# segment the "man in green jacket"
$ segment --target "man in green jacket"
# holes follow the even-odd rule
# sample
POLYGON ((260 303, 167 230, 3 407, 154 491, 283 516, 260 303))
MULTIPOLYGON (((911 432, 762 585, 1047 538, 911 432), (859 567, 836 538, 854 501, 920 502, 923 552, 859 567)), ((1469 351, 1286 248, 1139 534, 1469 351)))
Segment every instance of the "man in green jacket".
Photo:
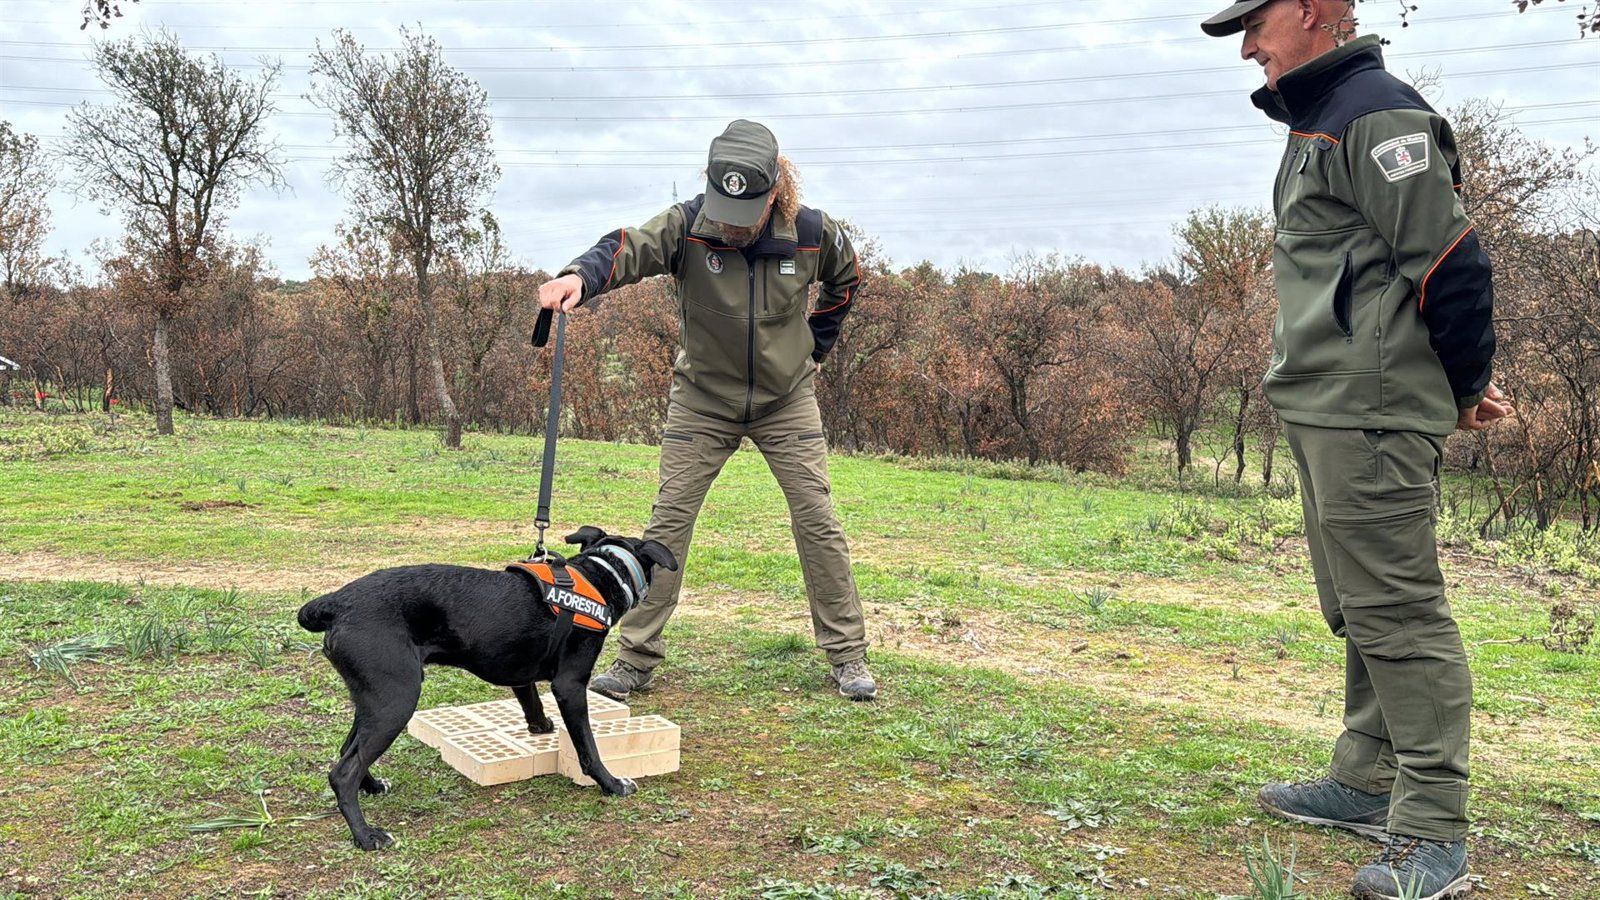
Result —
POLYGON ((1213 37, 1243 33, 1243 57, 1264 67, 1267 84, 1252 97, 1258 107, 1291 130, 1275 184, 1276 239, 1274 272, 1279 302, 1272 361, 1264 384, 1298 464, 1311 558, 1323 616, 1346 644, 1345 730, 1335 745, 1330 776, 1310 783, 1266 785, 1259 798, 1268 813, 1297 821, 1342 828, 1385 842, 1381 857, 1358 872, 1352 893, 1361 898, 1443 898, 1468 891, 1466 848, 1471 680, 1463 645, 1444 592, 1435 539, 1436 492, 1444 438, 1456 429, 1477 430, 1511 411, 1490 380, 1494 350, 1492 268, 1460 203, 1461 169, 1451 128, 1414 90, 1385 71, 1378 37, 1354 38, 1352 0, 1249 0, 1234 4, 1202 25, 1213 37))
MULTIPOLYGON (((832 664, 830 679, 851 700, 874 700, 877 687, 865 663, 868 642, 846 539, 834 512, 826 459, 827 448, 813 382, 861 283, 857 258, 844 229, 826 214, 799 205, 798 179, 769 129, 740 119, 711 143, 706 193, 672 206, 638 228, 614 230, 539 289, 542 308, 569 310, 606 292, 653 276, 672 275, 679 299, 680 340, 660 458, 660 488, 644 538, 659 540, 685 561, 701 503, 726 461, 746 436, 758 447, 786 496, 818 645, 832 664), (808 304, 809 286, 816 281, 822 286, 815 309, 808 304)), ((658 570, 646 599, 619 624, 619 656, 612 668, 591 682, 590 688, 617 699, 652 686, 654 669, 665 659, 664 628, 678 602, 683 568, 674 574, 658 570)))

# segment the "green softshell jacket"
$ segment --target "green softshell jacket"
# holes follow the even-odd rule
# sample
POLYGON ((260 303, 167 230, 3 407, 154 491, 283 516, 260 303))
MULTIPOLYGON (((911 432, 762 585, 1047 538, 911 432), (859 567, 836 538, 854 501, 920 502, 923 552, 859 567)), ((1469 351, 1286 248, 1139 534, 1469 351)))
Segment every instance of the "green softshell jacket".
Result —
POLYGON ((1252 98, 1257 106, 1292 129, 1275 184, 1276 238, 1274 268, 1279 307, 1273 335, 1273 358, 1264 382, 1266 395, 1285 421, 1320 427, 1412 431, 1443 436, 1453 431, 1461 411, 1479 403, 1489 382, 1495 345, 1491 267, 1460 201, 1460 166, 1451 127, 1414 90, 1385 71, 1379 38, 1367 35, 1281 76, 1276 93, 1263 88, 1252 98))
POLYGON ((674 276, 679 303, 680 335, 671 399, 701 414, 738 422, 750 422, 786 405, 810 386, 817 363, 831 350, 861 281, 856 254, 842 227, 821 211, 803 207, 792 223, 773 216, 759 240, 743 249, 728 245, 719 226, 704 216, 702 195, 669 208, 639 227, 615 230, 560 272, 578 275, 584 281, 583 301, 658 274, 674 276), (817 308, 809 309, 808 294, 811 283, 821 282, 817 308))

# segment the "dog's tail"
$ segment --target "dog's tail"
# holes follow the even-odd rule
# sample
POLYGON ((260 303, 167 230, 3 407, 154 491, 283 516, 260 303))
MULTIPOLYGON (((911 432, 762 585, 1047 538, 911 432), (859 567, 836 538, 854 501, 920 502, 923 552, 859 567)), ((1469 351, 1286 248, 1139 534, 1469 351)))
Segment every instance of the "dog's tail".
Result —
POLYGON ((322 632, 328 629, 343 606, 339 597, 339 591, 323 595, 310 601, 299 609, 297 619, 300 626, 310 632, 322 632))

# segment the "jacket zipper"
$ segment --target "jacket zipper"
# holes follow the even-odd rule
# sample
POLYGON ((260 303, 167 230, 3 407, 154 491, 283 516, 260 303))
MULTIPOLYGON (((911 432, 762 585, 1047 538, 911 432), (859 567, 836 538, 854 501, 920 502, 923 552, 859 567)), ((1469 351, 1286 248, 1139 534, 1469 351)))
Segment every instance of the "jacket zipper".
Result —
POLYGON ((753 395, 755 382, 754 365, 755 321, 755 270, 758 260, 752 259, 747 263, 749 291, 748 299, 749 311, 747 354, 747 401, 744 416, 746 423, 750 420, 753 410, 753 395))

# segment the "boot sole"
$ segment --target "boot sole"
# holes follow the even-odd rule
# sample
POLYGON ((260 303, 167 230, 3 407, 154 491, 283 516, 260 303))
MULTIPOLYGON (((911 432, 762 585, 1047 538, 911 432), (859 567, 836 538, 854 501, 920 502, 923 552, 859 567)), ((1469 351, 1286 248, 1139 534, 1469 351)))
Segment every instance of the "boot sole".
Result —
POLYGON ((877 694, 876 690, 869 694, 849 694, 841 688, 838 691, 839 695, 854 702, 874 702, 877 698, 877 694))
MULTIPOLYGON (((1408 899, 1412 900, 1447 900, 1464 896, 1471 892, 1472 886, 1468 875, 1463 874, 1440 891, 1432 894, 1408 899)), ((1390 895, 1366 888, 1354 888, 1351 893, 1357 900, 1409 900, 1402 895, 1390 895)))
POLYGON ((1263 801, 1258 799, 1258 803, 1263 810, 1274 817, 1303 824, 1340 829, 1378 843, 1386 842, 1389 836, 1385 826, 1298 815, 1274 807, 1263 801))

